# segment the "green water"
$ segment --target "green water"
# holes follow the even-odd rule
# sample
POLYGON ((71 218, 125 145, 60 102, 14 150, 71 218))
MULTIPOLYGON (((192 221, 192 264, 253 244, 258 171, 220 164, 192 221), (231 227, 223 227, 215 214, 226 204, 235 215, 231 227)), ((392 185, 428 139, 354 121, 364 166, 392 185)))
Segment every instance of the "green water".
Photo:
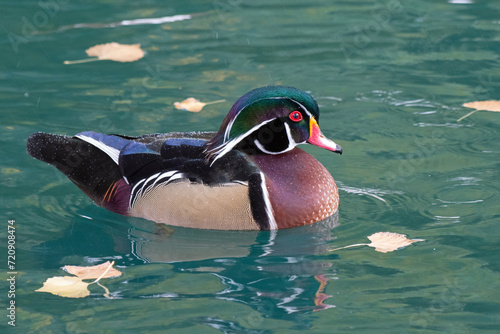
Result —
POLYGON ((140 1, 7 1, 2 2, 0 82, 0 180, 2 273, 0 328, 21 333, 293 333, 309 331, 320 333, 498 333, 500 326, 500 248, 499 113, 481 111, 457 123, 470 110, 461 106, 463 102, 500 99, 500 3, 496 1, 424 1, 394 0, 370 1, 292 0, 140 1), (57 170, 26 155, 24 146, 30 133, 40 131, 71 135, 86 130, 134 135, 171 131, 216 130, 232 103, 249 89, 270 84, 286 84, 311 92, 321 106, 321 130, 345 149, 342 157, 314 147, 307 147, 330 171, 339 185, 341 201, 338 220, 279 232, 220 232, 158 227, 148 221, 123 217, 97 207, 57 170), (64 275, 61 266, 96 264, 113 259, 123 276, 100 281, 109 289, 111 298, 103 297, 104 290, 93 283, 90 296, 79 299, 64 298, 36 291, 48 277, 64 275), (130 64, 106 61, 64 66, 63 61, 87 58, 84 50, 93 45, 115 41, 124 44, 140 43, 147 56, 130 64), (330 249, 368 241, 365 237, 384 230, 427 240, 391 253, 382 254, 367 246, 328 253, 330 249), (7 220, 16 220, 16 327, 8 326, 7 220), (105 27, 101 25, 132 19, 164 17, 190 13, 191 19, 169 23, 105 27), (226 99, 225 103, 207 106, 198 114, 174 109, 173 103, 192 96, 204 101, 226 99), (322 305, 316 296, 320 288, 319 278, 326 282, 322 305), (77 28, 76 23, 102 24, 77 28))

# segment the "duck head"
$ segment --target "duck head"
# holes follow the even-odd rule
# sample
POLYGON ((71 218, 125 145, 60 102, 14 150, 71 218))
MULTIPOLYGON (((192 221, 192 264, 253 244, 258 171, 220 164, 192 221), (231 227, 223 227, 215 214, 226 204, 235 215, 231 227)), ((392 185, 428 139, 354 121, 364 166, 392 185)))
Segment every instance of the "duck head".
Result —
POLYGON ((249 154, 280 154, 291 150, 298 144, 308 143, 341 154, 342 148, 322 134, 318 124, 319 116, 319 108, 312 96, 296 88, 284 86, 266 86, 251 91, 239 98, 223 121, 221 126, 216 135, 207 145, 206 152, 208 160, 215 161, 233 149, 237 149, 249 154))

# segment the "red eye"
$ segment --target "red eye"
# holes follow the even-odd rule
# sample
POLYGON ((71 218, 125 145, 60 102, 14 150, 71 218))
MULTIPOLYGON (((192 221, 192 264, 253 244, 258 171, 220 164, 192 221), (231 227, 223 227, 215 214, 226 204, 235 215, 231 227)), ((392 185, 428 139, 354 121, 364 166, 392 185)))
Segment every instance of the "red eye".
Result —
POLYGON ((293 112, 289 114, 289 117, 292 121, 297 122, 301 121, 303 118, 302 114, 298 111, 293 111, 293 112))

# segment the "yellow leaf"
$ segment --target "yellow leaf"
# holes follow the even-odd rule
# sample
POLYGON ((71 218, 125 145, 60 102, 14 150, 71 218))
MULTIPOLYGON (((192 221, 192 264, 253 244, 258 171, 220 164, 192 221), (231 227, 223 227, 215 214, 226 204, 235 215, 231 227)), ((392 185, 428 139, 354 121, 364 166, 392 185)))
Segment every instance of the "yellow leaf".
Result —
POLYGON ((457 122, 459 122, 469 116, 478 111, 485 111, 500 112, 500 101, 496 100, 489 100, 485 101, 479 101, 464 103, 463 106, 469 108, 475 109, 464 116, 458 119, 457 122))
POLYGON ((116 269, 112 268, 112 263, 108 261, 99 265, 86 267, 76 266, 67 265, 62 268, 69 273, 77 276, 81 279, 91 279, 104 278, 117 277, 121 275, 122 273, 116 269))
POLYGON ((175 102, 174 105, 175 108, 189 111, 194 112, 198 112, 202 110, 205 105, 218 103, 225 102, 225 100, 220 100, 204 103, 192 97, 191 97, 179 102, 175 102))
POLYGON ((76 277, 64 276, 57 276, 48 279, 44 282, 43 287, 35 291, 38 292, 48 292, 62 297, 77 298, 82 298, 87 296, 91 293, 88 289, 89 283, 83 282, 80 278, 76 277))
POLYGON ((376 248, 374 250, 384 253, 390 252, 407 246, 413 243, 413 242, 424 241, 424 239, 407 239, 405 235, 397 233, 387 232, 378 232, 367 237, 372 242, 368 246, 376 248))
POLYGON ((4 167, 6 168, 1 168, 0 170, 2 174, 11 174, 18 173, 21 171, 15 168, 10 168, 4 167))
POLYGON ((93 46, 86 50, 87 55, 90 57, 98 57, 96 58, 90 58, 81 60, 71 61, 65 61, 64 64, 75 64, 99 60, 111 60, 119 62, 132 62, 140 59, 144 57, 144 51, 140 48, 140 44, 129 45, 113 42, 111 43, 101 44, 93 46))
POLYGON ((200 54, 190 57, 183 58, 177 61, 176 62, 177 65, 186 65, 200 63, 202 62, 201 55, 202 54, 200 54))

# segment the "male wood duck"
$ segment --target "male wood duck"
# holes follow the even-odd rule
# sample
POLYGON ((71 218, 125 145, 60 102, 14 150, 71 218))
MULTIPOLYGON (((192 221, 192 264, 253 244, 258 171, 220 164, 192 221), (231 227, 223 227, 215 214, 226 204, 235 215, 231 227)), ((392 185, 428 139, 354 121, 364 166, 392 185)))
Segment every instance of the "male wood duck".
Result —
POLYGON ((218 132, 180 132, 132 137, 120 135, 110 135, 88 131, 71 136, 35 133, 28 138, 27 152, 35 158, 53 165, 63 173, 97 204, 116 213, 149 219, 158 223, 195 228, 227 230, 274 230, 310 224, 324 219, 337 212, 339 200, 337 187, 333 178, 321 163, 295 145, 309 143, 342 154, 342 148, 324 136, 318 127, 319 111, 317 103, 309 94, 295 88, 283 86, 268 86, 255 89, 238 99, 224 119, 218 132))

